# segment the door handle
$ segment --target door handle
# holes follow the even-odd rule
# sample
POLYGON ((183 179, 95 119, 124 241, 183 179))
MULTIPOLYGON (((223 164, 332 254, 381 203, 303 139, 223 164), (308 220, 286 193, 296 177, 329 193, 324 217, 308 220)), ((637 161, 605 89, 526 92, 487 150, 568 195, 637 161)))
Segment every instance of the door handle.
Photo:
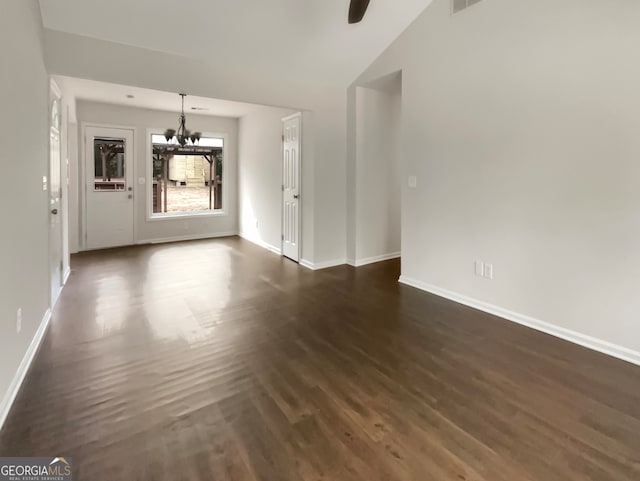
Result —
POLYGON ((292 197, 295 199, 299 199, 299 195, 296 194, 292 197))
POLYGON ((129 199, 132 199, 133 197, 132 193, 131 195, 130 193, 128 196, 129 199))
POLYGON ((51 210, 51 214, 56 215, 58 214, 58 209, 55 209, 55 208, 51 210))

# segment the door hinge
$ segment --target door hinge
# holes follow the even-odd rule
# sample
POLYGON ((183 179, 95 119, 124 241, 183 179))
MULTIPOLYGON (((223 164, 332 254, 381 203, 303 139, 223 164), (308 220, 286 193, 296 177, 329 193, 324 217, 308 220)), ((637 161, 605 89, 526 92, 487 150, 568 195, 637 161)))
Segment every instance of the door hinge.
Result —
POLYGON ((283 186, 282 184, 282 190, 284 193, 285 188, 284 184, 283 186))
POLYGON ((283 235, 282 233, 281 238, 284 242, 284 234, 283 235))

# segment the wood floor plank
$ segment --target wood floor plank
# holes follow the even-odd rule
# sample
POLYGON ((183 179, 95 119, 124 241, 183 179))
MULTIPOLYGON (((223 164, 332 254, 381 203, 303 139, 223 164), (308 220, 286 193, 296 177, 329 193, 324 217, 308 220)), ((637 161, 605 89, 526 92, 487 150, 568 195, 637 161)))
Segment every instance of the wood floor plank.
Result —
POLYGON ((72 256, 72 274, 53 315, 51 326, 0 435, 0 456, 72 456, 75 479, 90 481, 138 480, 233 481, 631 481, 640 480, 640 368, 398 283, 399 261, 393 260, 356 269, 345 266, 313 272, 237 238, 229 238, 93 252, 72 256))

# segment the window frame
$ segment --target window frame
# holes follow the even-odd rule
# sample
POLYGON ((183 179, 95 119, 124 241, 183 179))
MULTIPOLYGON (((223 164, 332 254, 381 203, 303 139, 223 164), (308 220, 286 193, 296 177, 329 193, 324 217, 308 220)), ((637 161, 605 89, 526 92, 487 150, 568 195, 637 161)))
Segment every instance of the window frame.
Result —
POLYGON ((151 222, 171 220, 182 220, 192 218, 207 218, 228 216, 228 172, 229 168, 228 161, 229 143, 227 133, 202 132, 202 137, 213 138, 218 138, 223 140, 223 161, 222 184, 223 188, 222 195, 222 209, 217 210, 194 212, 179 212, 153 213, 153 158, 152 135, 163 135, 166 129, 156 128, 147 129, 146 138, 147 151, 145 159, 146 164, 145 168, 146 174, 145 180, 147 185, 146 192, 146 220, 151 222))

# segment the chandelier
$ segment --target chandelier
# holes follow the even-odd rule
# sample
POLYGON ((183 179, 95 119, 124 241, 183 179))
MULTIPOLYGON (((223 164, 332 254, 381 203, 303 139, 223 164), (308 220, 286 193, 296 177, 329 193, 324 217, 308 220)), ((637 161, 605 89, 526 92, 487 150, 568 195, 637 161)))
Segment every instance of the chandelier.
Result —
POLYGON ((186 117, 184 111, 184 100, 187 94, 180 93, 182 100, 182 105, 181 114, 179 118, 179 123, 178 130, 172 129, 167 129, 164 134, 166 141, 173 144, 174 138, 180 146, 183 147, 189 143, 189 140, 193 146, 201 139, 201 133, 197 132, 191 133, 186 127, 186 117))

